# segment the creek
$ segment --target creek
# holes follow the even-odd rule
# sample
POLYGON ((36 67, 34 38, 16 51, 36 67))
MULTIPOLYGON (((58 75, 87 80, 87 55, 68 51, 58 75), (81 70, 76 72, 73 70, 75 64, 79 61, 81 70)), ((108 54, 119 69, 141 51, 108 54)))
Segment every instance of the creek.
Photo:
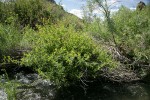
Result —
MULTIPOLYGON (((25 85, 19 86, 17 88, 17 100, 150 100, 150 85, 148 85, 148 83, 139 82, 129 83, 115 83, 107 81, 101 80, 94 82, 83 88, 82 85, 74 85, 66 88, 62 88, 58 90, 55 88, 55 84, 54 86, 53 83, 48 80, 40 78, 38 74, 34 73, 30 74, 18 73, 15 76, 15 80, 25 85)), ((2 87, 0 90, 0 100, 7 100, 7 94, 2 87)), ((3 81, 4 83, 4 80, 1 79, 1 83, 3 81)))

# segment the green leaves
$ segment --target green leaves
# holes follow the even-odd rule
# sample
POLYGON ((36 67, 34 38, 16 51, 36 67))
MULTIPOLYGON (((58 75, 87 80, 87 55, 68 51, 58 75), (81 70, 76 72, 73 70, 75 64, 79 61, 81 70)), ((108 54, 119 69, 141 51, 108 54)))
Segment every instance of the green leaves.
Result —
POLYGON ((43 25, 48 23, 49 24, 55 23, 60 19, 66 14, 64 10, 59 6, 54 3, 50 2, 46 0, 15 0, 11 1, 5 2, 0 2, 0 22, 4 24, 12 24, 18 27, 19 24, 20 28, 25 28, 23 27, 29 26, 34 29, 37 30, 36 24, 37 25, 43 25))
POLYGON ((142 54, 144 56, 145 54, 148 58, 149 53, 148 55, 147 51, 150 46, 146 44, 149 44, 148 40, 147 42, 149 36, 148 33, 150 32, 149 21, 150 23, 149 16, 150 18, 148 11, 149 7, 148 5, 145 9, 139 12, 140 11, 132 11, 124 7, 121 8, 113 17, 118 33, 119 33, 118 38, 120 40, 118 40, 122 45, 123 43, 125 44, 123 48, 128 47, 126 50, 126 52, 134 50, 134 55, 135 59, 138 59, 135 57, 137 57, 142 54))
POLYGON ((33 40, 35 45, 33 47, 31 52, 27 53, 23 59, 22 60, 22 64, 32 67, 39 72, 45 73, 46 75, 47 76, 57 84, 60 85, 66 85, 70 83, 80 81, 80 78, 84 77, 86 72, 87 77, 94 77, 99 76, 96 72, 100 70, 101 67, 111 67, 115 66, 112 62, 113 62, 111 56, 107 55, 106 51, 101 48, 100 46, 96 45, 89 35, 83 32, 77 33, 71 28, 72 29, 65 28, 64 26, 58 27, 54 27, 47 26, 43 27, 39 27, 39 31, 36 36, 37 40, 35 41, 33 40))
POLYGON ((21 37, 21 35, 17 29, 11 26, 5 25, 0 24, 0 60, 3 54, 3 56, 6 55, 6 56, 12 54, 10 53, 14 51, 13 50, 17 48, 19 44, 21 37))

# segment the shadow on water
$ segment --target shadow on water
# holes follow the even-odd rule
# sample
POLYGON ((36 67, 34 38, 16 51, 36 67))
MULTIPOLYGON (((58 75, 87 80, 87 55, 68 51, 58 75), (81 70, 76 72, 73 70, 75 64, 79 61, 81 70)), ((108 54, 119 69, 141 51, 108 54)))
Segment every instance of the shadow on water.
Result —
POLYGON ((93 84, 89 86, 91 87, 87 87, 86 94, 85 93, 84 89, 79 86, 69 86, 71 87, 61 89, 56 95, 55 100, 150 100, 150 85, 147 85, 143 83, 127 83, 121 84, 117 83, 101 82, 96 82, 93 84))

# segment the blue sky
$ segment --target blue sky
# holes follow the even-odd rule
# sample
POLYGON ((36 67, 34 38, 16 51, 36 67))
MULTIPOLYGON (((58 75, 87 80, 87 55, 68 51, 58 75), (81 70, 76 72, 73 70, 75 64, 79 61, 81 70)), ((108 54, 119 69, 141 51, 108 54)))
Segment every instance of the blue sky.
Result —
MULTIPOLYGON (((81 18, 82 18, 82 11, 81 7, 86 4, 86 0, 55 0, 57 4, 61 4, 62 5, 64 9, 70 13, 71 13, 81 18)), ((123 5, 131 9, 135 9, 138 2, 139 3, 141 1, 145 2, 146 4, 149 3, 150 3, 150 0, 107 0, 109 4, 113 4, 111 7, 111 11, 114 12, 118 10, 121 5, 123 5)), ((95 11, 95 12, 100 13, 100 12, 95 11)))

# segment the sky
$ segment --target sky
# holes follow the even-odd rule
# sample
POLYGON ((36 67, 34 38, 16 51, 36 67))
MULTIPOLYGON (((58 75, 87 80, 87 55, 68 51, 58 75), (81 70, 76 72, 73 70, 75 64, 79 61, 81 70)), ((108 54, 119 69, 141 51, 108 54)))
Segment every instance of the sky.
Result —
MULTIPOLYGON (((59 4, 63 6, 64 10, 66 10, 66 11, 75 15, 79 17, 80 18, 82 18, 83 15, 82 10, 82 6, 85 5, 86 5, 86 0, 55 0, 57 4, 59 4)), ((131 9, 132 10, 134 10, 135 9, 137 4, 141 1, 142 1, 147 4, 150 3, 150 0, 107 0, 108 2, 108 4, 112 4, 111 8, 111 12, 119 11, 118 10, 121 5, 123 5, 131 9)), ((95 11, 95 13, 101 14, 100 13, 102 12, 95 11)))

